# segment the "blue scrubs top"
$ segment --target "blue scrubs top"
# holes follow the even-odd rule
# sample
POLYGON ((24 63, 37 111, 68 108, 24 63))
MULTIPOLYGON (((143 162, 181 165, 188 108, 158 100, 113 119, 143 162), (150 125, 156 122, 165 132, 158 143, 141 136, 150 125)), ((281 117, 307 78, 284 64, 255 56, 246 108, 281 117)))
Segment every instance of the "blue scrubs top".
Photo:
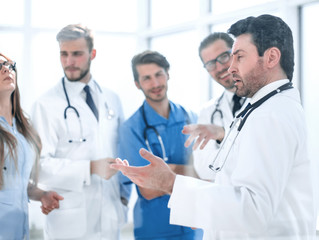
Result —
MULTIPOLYGON (((0 192, 0 240, 14 240, 29 239, 28 207, 28 200, 27 189, 30 175, 34 161, 35 155, 31 145, 26 140, 23 135, 18 132, 15 123, 15 119, 13 119, 13 126, 10 126, 4 118, 0 116, 0 126, 11 133, 17 139, 17 170, 13 161, 8 155, 6 156, 4 166, 1 170, 3 174, 4 185, 0 192)), ((9 153, 8 150, 5 146, 5 154, 9 153)))
MULTIPOLYGON (((165 147, 166 156, 168 157, 167 164, 186 164, 190 157, 192 151, 191 147, 185 149, 184 144, 188 136, 185 135, 181 132, 184 125, 197 122, 196 115, 190 112, 187 113, 181 106, 170 102, 170 113, 168 119, 161 117, 145 100, 143 105, 126 121, 122 125, 119 132, 119 157, 122 159, 127 159, 132 166, 140 166, 149 165, 148 161, 142 158, 139 154, 139 149, 142 148, 148 149, 144 137, 144 132, 146 125, 142 115, 142 108, 144 108, 145 116, 149 126, 155 127, 162 139, 165 147)), ((140 193, 137 187, 138 198, 134 208, 134 231, 135 239, 166 239, 175 240, 202 239, 202 230, 192 230, 192 228, 169 224, 170 209, 167 207, 170 195, 166 195, 150 200, 145 199, 140 193)), ((157 156, 163 158, 162 149, 155 131, 151 128, 147 128, 146 133, 152 152, 157 156)), ((122 175, 122 184, 128 184, 132 182, 126 177, 122 175)))

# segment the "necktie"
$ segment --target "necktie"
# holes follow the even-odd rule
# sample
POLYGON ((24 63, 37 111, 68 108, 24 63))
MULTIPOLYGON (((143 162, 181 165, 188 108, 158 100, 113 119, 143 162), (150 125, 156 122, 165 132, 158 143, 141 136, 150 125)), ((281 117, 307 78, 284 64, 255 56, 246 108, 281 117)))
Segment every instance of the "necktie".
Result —
POLYGON ((240 102, 241 98, 242 97, 240 97, 235 94, 234 94, 233 99, 233 103, 234 101, 232 112, 234 117, 235 115, 235 114, 241 107, 242 106, 240 102))
POLYGON ((84 90, 86 93, 86 102, 94 114, 97 120, 99 119, 99 114, 97 109, 94 103, 92 96, 90 92, 90 88, 87 84, 84 88, 84 90))

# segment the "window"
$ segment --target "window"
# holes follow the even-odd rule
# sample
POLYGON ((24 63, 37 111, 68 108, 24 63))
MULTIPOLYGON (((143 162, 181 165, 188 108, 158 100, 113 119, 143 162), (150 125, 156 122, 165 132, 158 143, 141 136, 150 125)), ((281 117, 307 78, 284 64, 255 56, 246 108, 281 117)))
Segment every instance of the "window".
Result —
POLYGON ((198 55, 198 51, 199 41, 197 31, 186 31, 184 32, 167 35, 160 37, 153 38, 151 43, 152 49, 161 53, 166 57, 170 64, 170 79, 168 83, 168 97, 174 102, 178 103, 195 111, 196 111, 200 104, 200 86, 199 69, 202 68, 202 64, 198 55))
POLYGON ((123 32, 135 32, 137 28, 137 0, 119 0, 115 1, 109 0, 102 1, 96 0, 92 0, 89 2, 86 0, 67 0, 69 1, 60 0, 50 1, 34 0, 32 2, 32 27, 51 28, 61 28, 68 24, 79 23, 84 23, 96 31, 123 32))
POLYGON ((12 0, 8 1, 1 1, 1 7, 3 11, 1 12, 0 17, 0 28, 1 30, 1 26, 8 26, 12 27, 21 26, 24 24, 24 17, 25 17, 24 13, 25 5, 24 6, 25 1, 23 0, 12 0), (10 11, 12 10, 13 12, 10 11))
POLYGON ((274 2, 274 0, 257 0, 259 1, 253 0, 240 0, 242 1, 234 0, 221 0, 223 1, 217 0, 211 0, 211 5, 212 13, 215 14, 221 14, 239 10, 254 6, 259 5, 270 2, 274 2))
MULTIPOLYGON (((318 61, 317 58, 319 54, 319 50, 317 46, 319 37, 319 34, 313 24, 319 22, 319 18, 318 14, 319 8, 319 3, 305 5, 302 9, 302 24, 301 28, 302 44, 302 56, 301 60, 302 64, 302 88, 303 104, 306 116, 307 125, 308 131, 308 140, 309 158, 318 163, 319 156, 318 141, 318 135, 319 131, 318 122, 319 115, 318 108, 319 97, 317 91, 319 89, 319 85, 317 69, 317 65, 318 61)), ((319 230, 319 220, 316 228, 319 230)), ((317 163, 317 169, 319 166, 319 164, 317 163)), ((318 179, 317 182, 319 181, 319 177, 317 176, 318 179)))
POLYGON ((190 0, 186 1, 182 0, 173 0, 175 1, 167 0, 151 0, 151 27, 155 29, 158 28, 169 27, 178 24, 183 23, 197 19, 199 15, 199 5, 197 0, 190 0))

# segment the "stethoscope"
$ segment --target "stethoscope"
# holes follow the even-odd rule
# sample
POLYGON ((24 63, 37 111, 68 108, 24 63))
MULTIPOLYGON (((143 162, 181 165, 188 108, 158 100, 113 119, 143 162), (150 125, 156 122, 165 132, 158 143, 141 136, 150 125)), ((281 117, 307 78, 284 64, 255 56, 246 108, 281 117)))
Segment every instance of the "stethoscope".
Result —
POLYGON ((228 133, 226 137, 223 141, 219 151, 216 156, 212 163, 208 167, 215 172, 219 172, 223 167, 224 166, 229 154, 232 147, 239 133, 243 127, 249 115, 257 108, 271 97, 283 91, 293 88, 292 83, 290 82, 283 85, 269 93, 259 100, 252 104, 249 103, 243 111, 238 114, 230 126, 230 130, 228 133), (219 161, 221 163, 216 166, 216 165, 219 161), (229 151, 225 151, 224 149, 228 150, 229 151), (237 131, 233 130, 237 129, 237 131), (230 141, 227 140, 230 139, 230 141))
POLYGON ((211 121, 212 125, 214 122, 214 118, 217 119, 215 118, 218 114, 219 115, 221 120, 223 120, 223 114, 220 108, 220 104, 221 100, 223 97, 225 93, 224 91, 223 93, 218 99, 216 104, 215 109, 211 116, 211 121))
MULTIPOLYGON (((83 135, 83 128, 82 123, 79 112, 78 111, 75 107, 70 104, 69 96, 68 95, 65 85, 65 80, 63 76, 62 81, 63 90, 66 98, 67 103, 67 107, 64 110, 64 119, 66 123, 67 131, 67 135, 70 136, 71 136, 69 129, 69 125, 67 119, 67 117, 68 111, 73 110, 75 113, 77 117, 79 123, 80 129, 80 136, 82 136, 78 139, 71 138, 67 141, 70 143, 77 142, 79 143, 87 141, 86 140, 83 135)), ((110 120, 114 118, 115 114, 113 110, 109 108, 106 102, 104 104, 107 111, 107 119, 110 120)), ((102 92, 102 91, 99 85, 94 81, 100 92, 101 94, 102 92)))
MULTIPOLYGON (((167 161, 168 159, 166 152, 166 151, 162 138, 157 130, 154 126, 149 125, 145 115, 144 104, 140 107, 140 110, 143 118, 144 124, 145 122, 145 127, 143 132, 143 136, 149 152, 153 153, 151 149, 149 141, 147 135, 147 131, 149 130, 153 130, 155 133, 160 144, 161 149, 162 153, 162 157, 164 161, 167 161)), ((190 124, 190 120, 188 115, 184 108, 182 108, 184 112, 185 117, 187 124, 190 124)))
MULTIPOLYGON (((224 96, 225 92, 223 92, 223 93, 218 99, 215 106, 215 110, 213 112, 211 116, 211 121, 212 125, 214 123, 214 119, 216 119, 216 116, 219 115, 221 120, 223 120, 223 113, 220 108, 220 103, 222 99, 224 96)), ((244 105, 247 99, 248 98, 245 98, 243 104, 242 102, 242 106, 244 105)))

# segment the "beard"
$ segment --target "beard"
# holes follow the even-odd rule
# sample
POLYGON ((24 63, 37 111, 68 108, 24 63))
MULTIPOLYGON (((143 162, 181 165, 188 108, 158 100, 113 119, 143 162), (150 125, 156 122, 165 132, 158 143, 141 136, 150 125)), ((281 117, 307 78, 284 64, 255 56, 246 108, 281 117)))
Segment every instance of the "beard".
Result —
MULTIPOLYGON (((264 86, 266 85, 266 80, 268 80, 264 77, 267 76, 264 74, 265 70, 263 67, 263 59, 259 59, 256 64, 255 67, 242 77, 241 76, 241 81, 240 85, 235 85, 236 89, 236 95, 237 95, 241 97, 246 97, 250 98, 258 91, 264 86)), ((234 78, 238 78, 239 76, 240 75, 234 74, 234 78)))
POLYGON ((152 89, 148 91, 145 91, 143 88, 142 90, 145 96, 145 98, 152 102, 161 102, 167 98, 167 86, 163 86, 159 87, 163 90, 164 90, 164 94, 162 95, 156 95, 151 93, 152 89))
POLYGON ((67 71, 65 71, 69 68, 67 66, 64 70, 65 77, 66 75, 68 79, 68 80, 74 82, 80 81, 88 74, 90 70, 91 61, 89 58, 86 69, 82 70, 84 69, 77 68, 80 70, 80 75, 77 77, 71 77, 67 75, 67 71))

